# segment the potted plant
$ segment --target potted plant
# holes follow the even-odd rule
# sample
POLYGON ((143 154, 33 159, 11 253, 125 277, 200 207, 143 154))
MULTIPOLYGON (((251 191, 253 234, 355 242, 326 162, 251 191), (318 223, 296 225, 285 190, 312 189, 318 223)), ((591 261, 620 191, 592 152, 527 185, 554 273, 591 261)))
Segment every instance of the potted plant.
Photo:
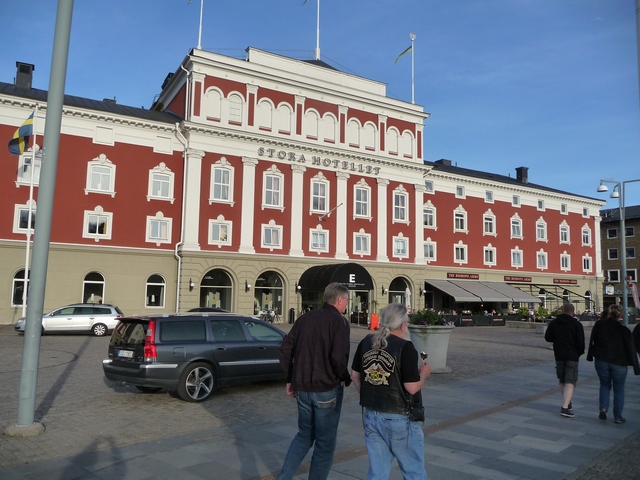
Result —
POLYGON ((431 367, 431 373, 447 373, 451 372, 451 368, 446 365, 450 335, 454 328, 453 322, 444 320, 436 311, 430 309, 420 311, 410 316, 409 330, 412 342, 417 350, 420 352, 424 351, 429 355, 427 360, 431 367))

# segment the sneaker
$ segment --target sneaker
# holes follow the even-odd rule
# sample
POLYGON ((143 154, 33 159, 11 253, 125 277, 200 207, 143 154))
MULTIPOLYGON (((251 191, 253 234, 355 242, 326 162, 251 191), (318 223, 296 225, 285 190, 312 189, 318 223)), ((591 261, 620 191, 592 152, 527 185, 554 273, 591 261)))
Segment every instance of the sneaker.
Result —
POLYGON ((568 410, 572 410, 572 402, 570 401, 568 406, 568 410))
POLYGON ((602 420, 606 420, 607 418, 607 411, 605 409, 601 409, 599 412, 599 419, 602 420))
POLYGON ((565 417, 572 418, 576 415, 573 412, 567 408, 562 407, 561 410, 561 415, 565 417))
POLYGON ((619 424, 625 423, 626 421, 625 419, 621 417, 621 418, 616 419, 615 418, 614 423, 619 424))

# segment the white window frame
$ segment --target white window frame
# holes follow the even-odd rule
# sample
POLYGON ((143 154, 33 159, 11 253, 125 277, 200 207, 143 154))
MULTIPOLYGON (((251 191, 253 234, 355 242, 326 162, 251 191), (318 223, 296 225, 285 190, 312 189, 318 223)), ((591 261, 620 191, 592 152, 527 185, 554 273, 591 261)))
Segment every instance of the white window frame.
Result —
POLYGON ((562 244, 570 244, 570 228, 566 221, 564 221, 560 224, 559 229, 559 243, 562 244))
POLYGON ((392 217, 392 223, 401 223, 408 224, 410 223, 409 216, 409 197, 408 193, 404 188, 402 184, 398 188, 393 191, 392 195, 392 199, 393 203, 392 206, 393 210, 392 217), (398 202, 399 199, 402 199, 402 202, 398 202))
POLYGON ((619 250, 617 247, 607 248, 607 259, 610 260, 619 260, 619 250), (611 255, 614 251, 615 253, 615 257, 611 255))
POLYGON ((516 248, 511 250, 511 267, 516 268, 523 268, 523 257, 524 255, 522 250, 517 247, 516 248))
POLYGON ((100 154, 99 156, 88 162, 87 167, 86 187, 84 191, 85 195, 92 193, 109 195, 113 198, 116 194, 115 190, 116 166, 107 158, 105 154, 100 154), (99 188, 93 184, 94 173, 100 176, 108 176, 107 185, 99 184, 99 188), (102 172, 98 172, 98 170, 102 170, 102 172))
POLYGON ((97 243, 101 240, 110 240, 112 236, 113 212, 104 212, 103 208, 99 205, 93 210, 85 210, 84 213, 83 230, 82 237, 94 239, 97 243), (106 219, 106 230, 104 234, 94 233, 88 233, 91 217, 98 217, 98 219, 106 219))
POLYGON ((33 171, 35 174, 33 184, 35 186, 39 186, 39 182, 42 163, 42 154, 38 146, 36 144, 35 166, 31 166, 32 157, 32 153, 31 149, 19 156, 17 175, 16 186, 24 185, 29 186, 31 183, 31 176, 33 171))
POLYGON ((217 219, 209 219, 208 224, 208 244, 212 245, 216 245, 219 247, 232 245, 232 230, 233 222, 225 219, 224 215, 218 215, 217 219), (214 239, 214 226, 217 227, 218 237, 214 239), (221 238, 223 233, 226 233, 226 238, 221 238))
POLYGON ((587 207, 583 207, 582 211, 582 215, 584 218, 588 218, 590 217, 589 212, 589 208, 587 207))
POLYGON ((565 203, 561 203, 560 208, 560 213, 563 215, 568 215, 568 205, 565 203))
POLYGON ((593 268, 593 264, 592 257, 590 257, 587 253, 586 255, 582 257, 582 268, 583 272, 588 273, 592 272, 593 268))
POLYGON ((435 207, 430 200, 423 205, 423 227, 425 228, 432 229, 437 231, 437 211, 435 207), (425 221, 428 215, 432 216, 431 217, 432 221, 431 225, 427 224, 425 221), (429 214, 428 211, 432 213, 429 214))
POLYGON ((321 225, 319 225, 315 228, 310 229, 309 240, 309 248, 310 252, 325 253, 329 251, 329 231, 323 230, 321 225), (314 235, 318 238, 324 238, 324 245, 314 244, 314 235))
POLYGON ((513 195, 512 198, 512 206, 519 208, 520 208, 521 204, 519 195, 513 195))
POLYGON ((606 232, 606 238, 609 239, 613 239, 618 238, 618 229, 616 228, 608 228, 606 232))
POLYGON ((545 220, 541 217, 536 221, 536 241, 539 242, 548 242, 547 228, 547 224, 545 220))
POLYGON ((174 194, 174 188, 175 174, 168 168, 163 161, 159 165, 149 170, 147 201, 154 200, 169 201, 172 205, 175 201, 174 194), (167 184, 167 194, 163 196, 161 191, 156 193, 154 188, 159 184, 167 184), (166 179, 156 179, 156 176, 161 177, 166 177, 166 179))
POLYGON ((585 224, 582 228, 581 236, 582 242, 582 246, 592 246, 592 235, 591 228, 587 225, 585 224))
POLYGON ((483 236, 491 236, 496 237, 497 235, 496 217, 494 213, 490 209, 483 214, 483 236), (488 231, 487 226, 490 225, 491 231, 488 231))
POLYGON ((401 259, 405 258, 409 258, 409 239, 404 237, 405 236, 401 233, 397 236, 392 236, 392 256, 395 258, 401 259), (399 251, 397 248, 398 245, 404 245, 403 249, 401 249, 405 251, 399 251))
POLYGON ((146 229, 146 236, 145 241, 148 243, 154 243, 158 246, 162 244, 170 244, 172 237, 172 218, 165 218, 163 212, 159 211, 153 216, 147 216, 146 229), (159 231, 166 230, 166 236, 153 236, 154 224, 159 231))
POLYGON ((424 242, 423 246, 424 250, 424 257, 426 262, 436 261, 437 259, 437 244, 434 240, 433 242, 429 236, 424 242), (427 247, 432 250, 433 254, 432 256, 428 255, 427 248, 427 247))
POLYGON ((27 226, 23 228, 20 226, 21 222, 21 212, 25 212, 25 215, 28 223, 29 209, 29 203, 31 203, 31 207, 32 211, 31 214, 32 220, 30 232, 33 234, 34 230, 37 207, 35 200, 30 200, 27 204, 21 205, 15 205, 14 212, 13 233, 18 234, 22 234, 26 235, 28 230, 27 226))
POLYGON ((541 249, 540 251, 536 252, 536 268, 540 270, 546 270, 549 268, 548 265, 548 253, 541 249))
POLYGON ((284 176, 276 166, 273 165, 265 171, 263 175, 262 209, 278 209, 284 212, 284 176), (277 179, 279 183, 279 187, 277 190, 273 188, 268 188, 268 183, 269 179, 277 179), (277 193, 277 197, 278 201, 276 202, 267 203, 268 192, 277 193))
POLYGON ((635 246, 626 246, 625 256, 627 260, 636 258, 636 251, 635 246), (631 251, 632 253, 632 255, 627 254, 631 251))
POLYGON ((571 255, 564 251, 560 256, 560 270, 565 271, 570 271, 571 269, 571 255))
POLYGON ((357 232, 353 232, 353 249, 354 255, 358 255, 361 257, 371 254, 371 234, 367 234, 362 228, 357 232), (363 242, 366 244, 366 248, 362 248, 363 242), (358 248, 358 243, 360 243, 360 248, 358 248))
POLYGON ((166 291, 167 289, 166 281, 162 275, 158 274, 151 274, 147 279, 145 286, 145 308, 155 309, 158 308, 165 308, 166 291), (161 287, 161 293, 158 305, 151 305, 150 302, 149 287, 161 287), (162 277, 163 283, 150 282, 149 279, 154 276, 162 277))
POLYGON ((627 276, 632 278, 627 282, 636 283, 637 281, 637 269, 633 268, 630 269, 627 269, 627 276))
POLYGON ((468 263, 468 246, 460 241, 456 244, 454 244, 454 253, 453 257, 454 263, 462 265, 468 263))
POLYGON ((465 199, 466 197, 465 191, 465 187, 460 185, 457 185, 455 189, 455 196, 456 198, 465 199))
POLYGON ((310 196, 310 213, 327 213, 329 209, 330 187, 328 179, 324 176, 322 172, 320 172, 310 180, 310 188, 309 192, 310 196), (324 187, 324 194, 315 191, 315 186, 324 187), (316 198, 318 205, 314 205, 316 198))
POLYGON ((425 180, 425 193, 430 194, 435 194, 435 186, 433 181, 431 180, 425 180))
POLYGON ((277 225, 273 219, 267 224, 262 224, 261 229, 261 247, 267 249, 271 251, 276 250, 281 250, 283 247, 283 228, 281 225, 277 225), (266 243, 267 233, 269 233, 272 239, 274 233, 277 235, 278 239, 277 243, 274 242, 266 243))
POLYGON ((354 205, 353 218, 362 218, 367 219, 370 221, 372 220, 371 209, 371 188, 364 179, 362 179, 354 185, 354 190, 353 194, 354 196, 354 205), (358 199, 358 191, 366 192, 366 201, 361 200, 363 199, 358 199), (361 207, 361 211, 358 212, 358 207, 361 207), (366 212, 362 212, 363 208, 366 212))
POLYGON ((521 219, 517 213, 511 217, 510 222, 510 238, 513 239, 513 238, 522 239, 523 237, 523 223, 521 219))
POLYGON ((465 209, 460 205, 453 211, 453 221, 454 233, 457 232, 468 233, 468 222, 467 213, 465 209))
POLYGON ((538 199, 537 202, 537 210, 540 211, 546 211, 545 204, 544 200, 540 199, 538 199))
POLYGON ((222 158, 213 164, 212 164, 210 172, 210 179, 209 206, 213 203, 219 203, 228 204, 232 206, 235 204, 234 199, 234 178, 235 170, 233 166, 227 161, 225 157, 222 158), (226 173, 228 177, 228 182, 224 183, 224 179, 216 179, 216 175, 218 172, 223 175, 226 173), (222 193, 226 191, 226 196, 222 193))
POLYGON ((230 123, 242 125, 244 118, 243 112, 244 108, 244 101, 242 97, 237 93, 233 93, 228 96, 228 122, 230 123))
POLYGON ((485 203, 494 203, 494 198, 493 191, 489 190, 486 190, 485 193, 485 203))
POLYGON ((608 283, 620 283, 620 270, 616 269, 610 269, 612 270, 607 270, 607 277, 608 283), (612 273, 614 273, 616 278, 612 280, 612 273))
POLYGON ((483 259, 484 265, 493 266, 497 265, 497 251, 496 247, 493 247, 492 244, 489 244, 483 248, 483 259), (486 259, 488 254, 492 258, 486 259))

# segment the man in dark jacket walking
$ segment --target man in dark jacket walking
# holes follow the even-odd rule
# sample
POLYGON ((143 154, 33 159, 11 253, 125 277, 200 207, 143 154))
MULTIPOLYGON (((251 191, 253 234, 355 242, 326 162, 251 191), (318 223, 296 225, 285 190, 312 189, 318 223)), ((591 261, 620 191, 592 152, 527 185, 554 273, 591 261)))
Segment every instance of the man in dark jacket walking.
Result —
POLYGON ((325 288, 322 309, 308 311, 298 319, 284 340, 280 349, 279 359, 287 380, 286 391, 289 396, 297 399, 298 411, 298 432, 292 441, 287 454, 278 480, 288 480, 293 478, 298 467, 311 447, 314 447, 308 478, 312 480, 327 480, 332 466, 344 389, 351 381, 348 366, 350 346, 350 330, 348 322, 343 315, 348 305, 349 291, 346 286, 339 283, 331 283, 325 288))
POLYGON ((562 313, 549 323, 545 333, 545 340, 553 343, 554 354, 556 362, 556 371, 560 386, 560 390, 563 397, 563 403, 560 415, 571 418, 575 416, 572 410, 572 398, 578 378, 578 364, 579 358, 585 351, 585 339, 583 326, 574 316, 574 305, 566 302, 562 308, 562 313))

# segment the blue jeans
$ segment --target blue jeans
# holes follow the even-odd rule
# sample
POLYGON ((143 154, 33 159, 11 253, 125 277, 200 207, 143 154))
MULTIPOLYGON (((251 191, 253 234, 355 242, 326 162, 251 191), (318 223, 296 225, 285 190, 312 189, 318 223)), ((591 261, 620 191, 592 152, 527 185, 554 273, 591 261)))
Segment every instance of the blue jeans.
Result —
POLYGON ((407 415, 400 414, 386 413, 365 409, 364 421, 365 439, 370 465, 367 476, 367 480, 388 480, 394 456, 396 458, 405 480, 426 480, 427 476, 424 464, 424 435, 419 423, 410 421, 407 415))
POLYGON ((298 432, 292 441, 287 454, 278 480, 288 480, 293 478, 299 466, 310 449, 315 443, 309 473, 308 480, 327 480, 331 469, 336 445, 337 432, 344 391, 344 386, 338 386, 334 389, 324 392, 296 392, 298 411, 298 432))
POLYGON ((614 404, 613 409, 614 419, 621 419, 624 403, 625 384, 627 373, 627 366, 621 366, 594 359, 595 368, 600 380, 599 403, 599 409, 609 410, 610 392, 613 384, 613 394, 614 404))

